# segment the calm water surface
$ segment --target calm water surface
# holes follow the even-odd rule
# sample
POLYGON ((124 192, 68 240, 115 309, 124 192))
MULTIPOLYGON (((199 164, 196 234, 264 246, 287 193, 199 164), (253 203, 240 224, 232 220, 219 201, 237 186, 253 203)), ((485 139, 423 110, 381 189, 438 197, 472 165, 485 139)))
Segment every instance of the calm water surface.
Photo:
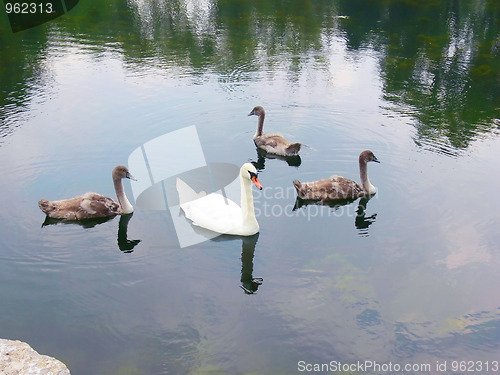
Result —
MULTIPOLYGON (((62 18, 22 32, 11 33, 5 14, 0 16, 0 165, 2 177, 0 181, 0 337, 27 341, 39 352, 65 361, 73 374, 303 374, 300 365, 376 361, 380 364, 430 364, 430 369, 406 373, 443 373, 435 365, 447 361, 449 374, 453 361, 477 361, 485 366, 500 359, 500 220, 498 198, 500 147, 500 10, 497 1, 442 2, 368 1, 255 2, 243 1, 132 1, 82 2, 62 18), (36 204, 40 198, 63 199, 91 190, 114 196, 109 172, 116 164, 126 164, 132 151, 156 137, 195 124, 207 162, 240 165, 248 161, 258 162, 263 191, 253 190, 261 233, 248 238, 224 236, 186 248, 180 248, 169 211, 136 209, 132 217, 114 218, 101 223, 43 225, 45 217, 36 204), (337 207, 310 205, 294 211, 295 198, 291 180, 309 181, 337 174, 358 180, 357 156, 363 149, 371 149, 382 163, 369 165, 370 179, 379 191, 372 199, 337 207), (252 140, 258 120, 247 115, 256 104, 267 110, 265 129, 304 143, 299 166, 258 155, 252 140)), ((167 165, 189 160, 190 154, 181 148, 167 165)), ((132 203, 132 181, 124 184, 132 203)))

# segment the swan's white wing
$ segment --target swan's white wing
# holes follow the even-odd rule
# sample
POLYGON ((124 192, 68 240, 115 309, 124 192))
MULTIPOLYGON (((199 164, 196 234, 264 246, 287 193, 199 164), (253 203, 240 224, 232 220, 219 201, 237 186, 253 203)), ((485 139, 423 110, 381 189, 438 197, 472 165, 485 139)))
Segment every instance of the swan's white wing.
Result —
POLYGON ((196 193, 189 185, 179 178, 177 178, 176 181, 176 188, 179 196, 179 200, 180 204, 186 203, 200 198, 206 196, 206 193, 203 191, 198 192, 200 193, 196 193))
POLYGON ((219 233, 226 233, 231 234, 241 226, 242 218, 241 208, 234 202, 219 194, 212 193, 201 198, 184 203, 181 203, 181 207, 184 212, 186 217, 191 220, 193 224, 213 231, 219 233))

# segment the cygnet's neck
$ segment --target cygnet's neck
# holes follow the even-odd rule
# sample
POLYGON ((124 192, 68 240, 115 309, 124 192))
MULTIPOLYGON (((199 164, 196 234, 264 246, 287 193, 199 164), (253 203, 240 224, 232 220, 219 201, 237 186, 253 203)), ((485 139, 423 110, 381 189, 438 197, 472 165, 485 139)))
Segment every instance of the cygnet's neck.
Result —
POLYGON ((254 139, 261 136, 263 132, 263 126, 265 117, 265 113, 264 112, 260 112, 262 113, 258 116, 258 126, 255 136, 254 134, 254 139))
POLYGON ((133 207, 127 198, 124 189, 123 183, 121 178, 116 179, 114 178, 113 180, 116 194, 118 201, 120 205, 122 215, 123 214, 128 214, 133 212, 133 207))
POLYGON ((363 159, 360 158, 359 162, 360 172, 360 177, 362 185, 365 191, 369 194, 374 194, 376 193, 376 189, 371 183, 368 177, 367 168, 367 162, 363 159))

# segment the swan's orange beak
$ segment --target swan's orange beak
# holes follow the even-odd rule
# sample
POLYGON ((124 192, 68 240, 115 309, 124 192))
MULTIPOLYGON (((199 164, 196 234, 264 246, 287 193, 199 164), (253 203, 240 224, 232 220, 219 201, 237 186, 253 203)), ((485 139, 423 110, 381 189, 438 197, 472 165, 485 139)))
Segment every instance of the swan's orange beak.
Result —
POLYGON ((257 177, 258 176, 252 176, 251 179, 252 181, 256 186, 259 190, 262 190, 263 188, 262 184, 260 182, 257 177))

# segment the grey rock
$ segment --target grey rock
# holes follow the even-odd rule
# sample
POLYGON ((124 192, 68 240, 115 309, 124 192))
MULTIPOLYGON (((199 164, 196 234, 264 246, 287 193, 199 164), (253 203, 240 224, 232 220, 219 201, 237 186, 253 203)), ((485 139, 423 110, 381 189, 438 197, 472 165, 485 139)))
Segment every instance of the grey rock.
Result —
POLYGON ((66 365, 54 358, 44 355, 38 353, 26 343, 19 341, 0 339, 0 374, 5 375, 70 375, 70 372, 66 365))

